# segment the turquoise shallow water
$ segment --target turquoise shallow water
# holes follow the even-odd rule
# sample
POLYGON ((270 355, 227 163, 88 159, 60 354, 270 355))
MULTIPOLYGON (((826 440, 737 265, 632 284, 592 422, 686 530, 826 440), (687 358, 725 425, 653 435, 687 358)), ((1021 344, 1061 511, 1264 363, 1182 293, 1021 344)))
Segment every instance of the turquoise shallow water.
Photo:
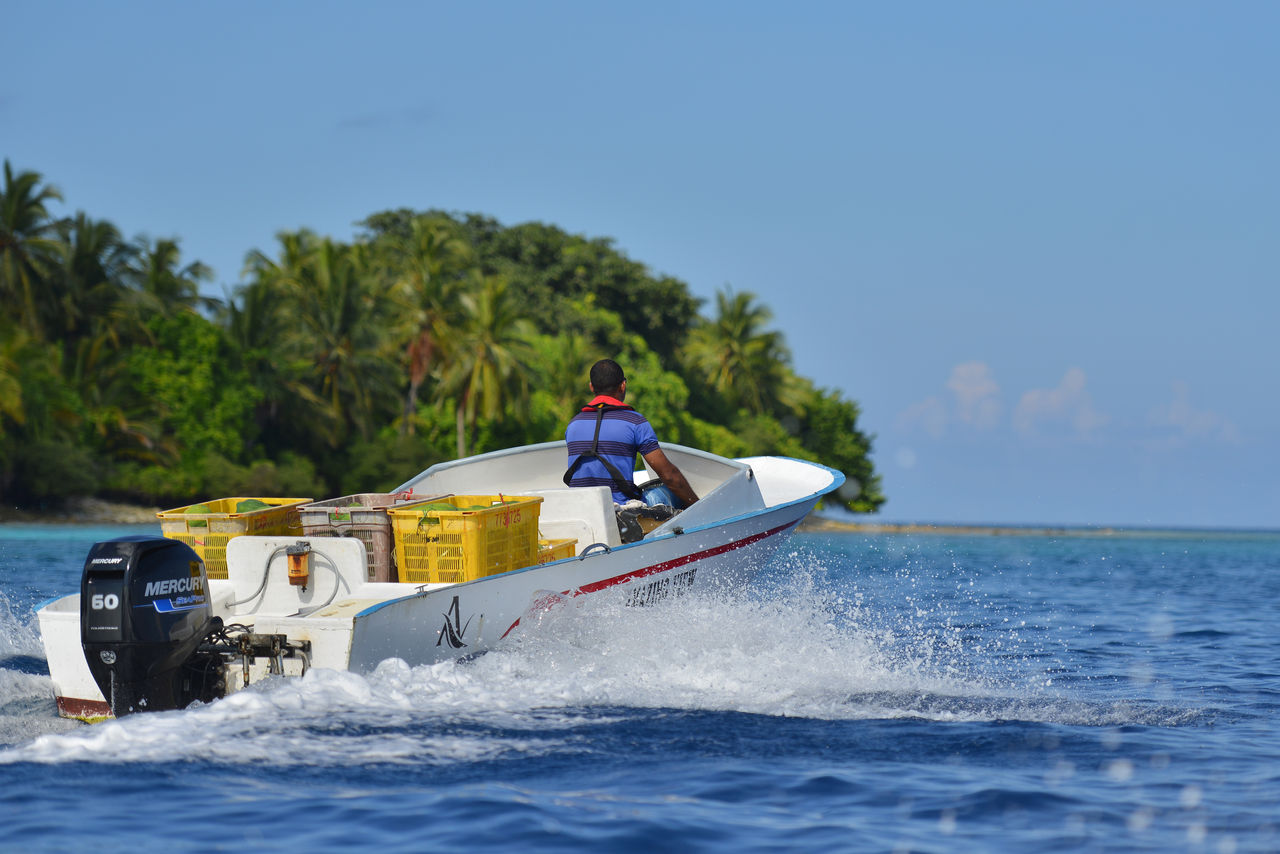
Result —
POLYGON ((799 535, 745 595, 729 600, 686 598, 641 610, 606 601, 563 614, 542 632, 472 661, 411 669, 393 660, 368 677, 314 670, 306 679, 271 683, 207 706, 89 726, 57 719, 31 607, 77 586, 84 554, 93 541, 148 528, 0 526, 0 815, 6 816, 0 850, 334 851, 368 847, 383 851, 1280 851, 1280 535, 1208 533, 1108 537, 799 535))

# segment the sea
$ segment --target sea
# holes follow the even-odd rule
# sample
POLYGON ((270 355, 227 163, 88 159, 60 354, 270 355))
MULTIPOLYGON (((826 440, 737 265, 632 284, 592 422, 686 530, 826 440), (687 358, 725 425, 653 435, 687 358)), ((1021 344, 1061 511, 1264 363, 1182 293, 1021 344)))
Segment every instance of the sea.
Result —
POLYGON ((51 597, 77 590, 85 554, 94 542, 150 528, 0 524, 0 850, 7 852, 538 852, 1280 852, 1280 533, 1239 531, 956 533, 801 533, 793 536, 747 589, 730 596, 687 595, 642 608, 604 599, 567 609, 487 655, 425 668, 390 659, 368 676, 314 669, 305 678, 271 680, 210 704, 89 725, 57 717, 34 608, 51 597))

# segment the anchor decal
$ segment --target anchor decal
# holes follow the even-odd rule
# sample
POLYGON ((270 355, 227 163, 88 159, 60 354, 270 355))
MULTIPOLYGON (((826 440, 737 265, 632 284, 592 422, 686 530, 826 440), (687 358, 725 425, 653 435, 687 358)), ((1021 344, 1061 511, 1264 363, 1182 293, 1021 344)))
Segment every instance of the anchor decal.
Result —
POLYGON ((456 594, 448 611, 444 612, 445 621, 438 636, 437 646, 441 646, 445 639, 453 649, 459 649, 467 646, 463 639, 471 621, 470 616, 465 624, 461 623, 459 598, 456 594))

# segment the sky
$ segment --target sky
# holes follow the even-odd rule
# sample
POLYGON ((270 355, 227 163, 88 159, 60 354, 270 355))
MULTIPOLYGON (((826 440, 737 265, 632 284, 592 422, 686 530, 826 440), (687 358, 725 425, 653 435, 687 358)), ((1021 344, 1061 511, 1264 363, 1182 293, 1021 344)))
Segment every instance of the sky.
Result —
POLYGON ((1280 5, 1272 2, 692 2, 608 3, 40 2, 0 0, 7 37, 0 58, 0 157, 41 174, 66 197, 54 210, 112 220, 127 236, 179 237, 185 258, 214 267, 213 294, 232 291, 249 250, 275 251, 278 231, 305 227, 347 241, 368 214, 401 207, 483 213, 507 225, 539 220, 588 237, 609 237, 626 256, 682 281, 710 306, 722 287, 753 293, 772 310, 799 373, 858 402, 888 501, 876 518, 888 522, 1280 528, 1280 288, 1280 50, 1280 5))

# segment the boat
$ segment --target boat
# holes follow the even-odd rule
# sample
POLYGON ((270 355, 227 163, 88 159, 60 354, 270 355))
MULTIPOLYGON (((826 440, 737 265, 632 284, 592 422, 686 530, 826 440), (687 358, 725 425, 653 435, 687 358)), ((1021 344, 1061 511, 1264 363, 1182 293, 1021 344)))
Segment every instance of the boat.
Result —
MULTIPOLYGON (((693 591, 730 591, 744 588, 821 498, 843 484, 843 474, 820 464, 772 455, 732 459, 676 444, 661 445, 702 499, 668 518, 651 520, 639 540, 623 543, 609 487, 566 487, 562 481, 567 451, 563 442, 550 442, 488 453, 432 466, 395 490, 404 499, 491 495, 505 525, 524 510, 536 518, 536 537, 553 548, 515 558, 511 568, 492 574, 483 566, 463 580, 370 579, 370 546, 359 537, 244 533, 225 542, 225 578, 211 577, 196 550, 178 537, 132 536, 96 544, 87 556, 80 591, 49 600, 36 608, 59 715, 89 721, 136 712, 181 708, 195 701, 213 701, 265 679, 304 675, 311 667, 370 673, 384 660, 395 658, 415 667, 482 653, 539 627, 542 616, 582 597, 617 597, 626 606, 646 606, 693 591)), ((637 484, 649 483, 655 475, 646 469, 634 473, 637 484)))

